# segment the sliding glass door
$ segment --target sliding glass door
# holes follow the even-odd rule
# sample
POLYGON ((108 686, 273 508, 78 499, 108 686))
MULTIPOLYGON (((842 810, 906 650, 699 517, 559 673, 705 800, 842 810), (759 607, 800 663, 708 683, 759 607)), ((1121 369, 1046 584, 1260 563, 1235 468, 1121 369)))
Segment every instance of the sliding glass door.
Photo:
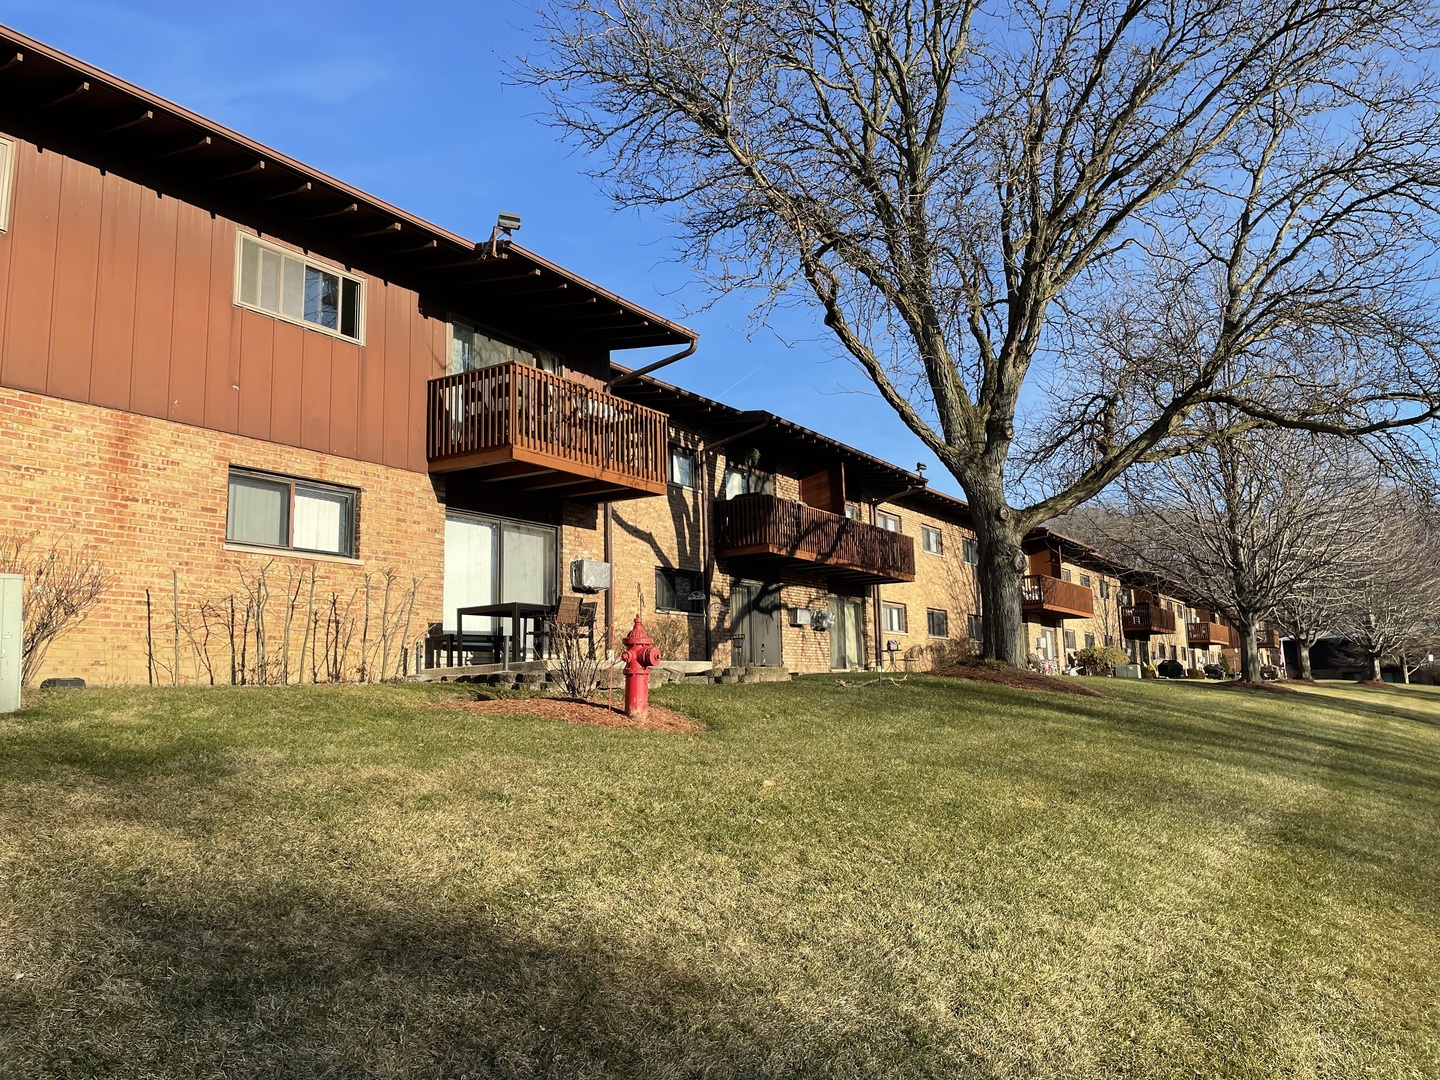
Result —
MULTIPOLYGON (((444 568, 443 625, 447 631, 454 631, 456 608, 513 602, 554 604, 556 593, 557 536, 554 528, 484 516, 452 512, 446 515, 444 568)), ((498 620, 466 620, 466 630, 497 630, 498 620)))

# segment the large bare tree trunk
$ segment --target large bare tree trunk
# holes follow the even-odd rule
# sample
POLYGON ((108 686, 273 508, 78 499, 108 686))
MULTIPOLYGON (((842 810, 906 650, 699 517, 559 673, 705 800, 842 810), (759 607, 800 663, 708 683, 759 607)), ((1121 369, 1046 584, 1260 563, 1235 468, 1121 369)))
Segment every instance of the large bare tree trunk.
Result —
POLYGON ((1377 653, 1372 653, 1369 657, 1371 670, 1370 677, 1371 681, 1383 681, 1383 676, 1381 666, 1381 656, 1377 653))
POLYGON ((1014 520, 997 489, 993 498, 972 499, 971 504, 979 551, 978 574, 983 612, 983 649, 986 657, 1021 667, 1025 665, 1028 651, 1021 599, 1021 576, 1026 563, 1021 544, 1022 535, 1013 524, 1014 520))
POLYGON ((1241 680, 1248 683, 1256 683, 1260 681, 1259 671, 1261 664, 1254 619, 1245 619, 1239 623, 1240 637, 1241 680))
POLYGON ((1314 681, 1311 659, 1311 645, 1296 639, 1296 649, 1299 667, 1299 677, 1305 681, 1314 681))

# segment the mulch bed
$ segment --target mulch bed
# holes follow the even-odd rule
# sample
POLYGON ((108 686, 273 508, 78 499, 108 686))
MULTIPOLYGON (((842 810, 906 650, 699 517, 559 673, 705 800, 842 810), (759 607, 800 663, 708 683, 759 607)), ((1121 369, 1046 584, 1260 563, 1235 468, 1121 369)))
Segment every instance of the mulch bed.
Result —
POLYGON ((697 733, 706 730, 700 723, 663 707, 652 705, 645 720, 634 720, 625 715, 623 708, 614 708, 604 704, 561 698, 513 698, 454 703, 441 706, 479 714, 535 717, 562 720, 570 723, 680 733, 697 733))
POLYGON ((1029 670, 1004 666, 960 665, 934 670, 929 674, 990 683, 1024 690, 1045 691, 1103 698, 1105 695, 1070 678, 1052 676, 1029 670))

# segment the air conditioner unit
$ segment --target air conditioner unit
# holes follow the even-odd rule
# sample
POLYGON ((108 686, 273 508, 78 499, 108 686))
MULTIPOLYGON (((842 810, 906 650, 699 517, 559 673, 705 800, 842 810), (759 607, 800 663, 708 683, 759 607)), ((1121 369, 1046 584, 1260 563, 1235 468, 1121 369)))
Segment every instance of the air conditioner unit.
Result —
POLYGON ((593 593, 609 589, 611 585, 611 564, 601 561, 581 559, 571 563, 571 586, 577 592, 593 593))

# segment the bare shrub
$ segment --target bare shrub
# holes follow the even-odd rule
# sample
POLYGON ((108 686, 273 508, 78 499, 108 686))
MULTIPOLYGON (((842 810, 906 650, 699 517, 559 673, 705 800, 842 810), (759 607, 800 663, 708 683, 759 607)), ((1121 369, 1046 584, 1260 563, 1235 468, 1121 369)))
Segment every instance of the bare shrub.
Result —
POLYGON ((552 628, 552 641, 555 653, 553 673, 566 695, 572 698, 587 698, 595 689, 601 664, 588 634, 588 627, 579 622, 555 623, 552 628))
MULTIPOLYGON (((671 660, 688 660, 690 656, 691 633, 688 619, 682 616, 655 616, 646 628, 649 632, 656 647, 659 648, 662 659, 671 660)), ((623 650, 623 644, 619 647, 623 650)))
POLYGON ((38 544, 34 533, 0 533, 0 573, 22 574, 25 579, 24 587, 21 678, 22 686, 30 686, 51 645, 57 638, 79 626, 115 580, 112 572, 101 563, 90 548, 84 546, 71 550, 53 541, 48 547, 38 544))

